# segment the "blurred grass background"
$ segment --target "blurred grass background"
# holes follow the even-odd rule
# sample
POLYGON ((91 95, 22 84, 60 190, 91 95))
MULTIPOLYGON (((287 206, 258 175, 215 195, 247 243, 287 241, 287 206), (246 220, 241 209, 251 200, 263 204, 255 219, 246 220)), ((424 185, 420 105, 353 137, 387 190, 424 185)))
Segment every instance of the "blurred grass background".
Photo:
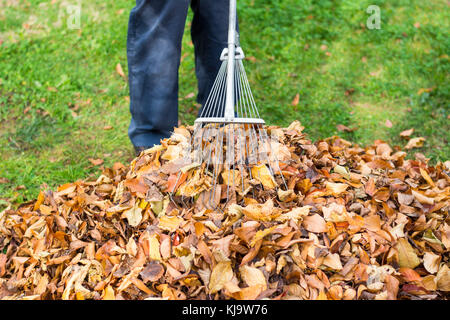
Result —
MULTIPOLYGON (((424 146, 409 153, 421 152, 433 162, 449 160, 449 142, 449 2, 440 0, 367 1, 363 0, 239 0, 238 5, 242 45, 247 56, 245 63, 251 86, 263 118, 270 124, 284 126, 298 118, 306 128, 305 132, 314 140, 337 135, 364 146, 380 138, 393 145, 402 147, 408 142, 398 136, 402 130, 414 128, 413 136, 426 137, 424 146), (365 9, 374 4, 381 8, 381 29, 369 30, 365 24, 370 15, 365 9), (357 129, 351 132, 338 131, 337 124, 357 129), (298 104, 293 102, 298 94, 298 104)), ((92 164, 91 160, 102 159, 106 167, 118 161, 125 163, 133 159, 133 150, 126 134, 130 118, 128 83, 117 69, 118 63, 127 75, 126 38, 129 12, 135 4, 134 0, 99 1, 81 1, 81 30, 72 30, 67 27, 68 5, 75 5, 79 1, 0 0, 0 201, 22 201, 36 197, 43 182, 53 187, 63 183, 98 176, 101 166, 92 164)), ((190 11, 186 26, 180 71, 180 120, 182 124, 193 124, 198 108, 195 101, 196 88, 193 48, 189 32, 192 15, 190 11)))

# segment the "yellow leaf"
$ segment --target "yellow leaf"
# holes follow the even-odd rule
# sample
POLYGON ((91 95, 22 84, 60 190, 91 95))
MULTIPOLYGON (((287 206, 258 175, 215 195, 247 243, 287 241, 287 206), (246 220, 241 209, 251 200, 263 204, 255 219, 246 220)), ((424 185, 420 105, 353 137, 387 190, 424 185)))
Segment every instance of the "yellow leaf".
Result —
POLYGON ((225 185, 238 187, 240 185, 241 181, 241 175, 239 170, 224 170, 221 175, 225 185))
POLYGON ((253 247, 258 241, 262 239, 273 231, 277 226, 273 226, 273 227, 262 230, 257 231, 255 235, 252 239, 250 243, 250 246, 253 247))
POLYGON ((413 248, 408 242, 405 238, 400 238, 397 243, 396 248, 398 252, 399 263, 400 267, 403 267, 413 269, 418 266, 421 262, 417 255, 416 254, 413 248))
POLYGON ((337 196, 344 192, 348 187, 348 185, 343 183, 338 183, 326 182, 326 187, 327 195, 330 195, 337 196))
POLYGON ((435 185, 433 181, 427 172, 427 171, 422 168, 420 168, 420 171, 422 176, 427 182, 430 186, 435 187, 435 185))
POLYGON ((161 159, 172 161, 171 160, 179 159, 182 151, 182 147, 179 145, 168 145, 167 149, 161 157, 161 159))
POLYGON ((425 289, 432 291, 434 291, 437 289, 436 278, 434 275, 428 275, 422 279, 422 283, 425 289))
POLYGON ((339 271, 343 269, 343 267, 340 259, 340 255, 337 253, 331 254, 331 253, 327 255, 323 261, 322 264, 334 270, 338 270, 339 271))
POLYGON ((231 261, 222 261, 217 264, 212 271, 209 282, 209 286, 208 286, 211 294, 213 294, 217 292, 222 289, 227 282, 231 281, 231 280, 233 276, 233 272, 231 266, 231 261))
POLYGON ((166 230, 172 232, 176 231, 180 225, 184 220, 182 218, 174 216, 167 216, 165 215, 160 218, 159 219, 159 223, 158 225, 161 229, 166 230))
POLYGON ((316 299, 317 300, 328 300, 328 299, 324 291, 321 290, 319 294, 316 299))
POLYGON ((442 264, 436 276, 436 282, 438 291, 439 290, 449 292, 450 290, 450 271, 449 267, 445 264, 442 264))
POLYGON ((297 221, 301 220, 306 216, 308 215, 311 208, 311 206, 304 206, 302 207, 296 207, 294 208, 290 211, 279 216, 274 220, 278 221, 283 222, 293 219, 291 220, 297 221))
POLYGON ((283 189, 278 189, 277 193, 280 200, 280 201, 285 202, 291 201, 295 199, 296 197, 294 190, 290 189, 286 191, 282 190, 283 189))
POLYGON ((337 165, 333 168, 334 172, 335 172, 339 174, 348 180, 350 180, 350 173, 347 168, 339 165, 337 165))
POLYGON ((135 206, 128 210, 127 210, 123 213, 123 217, 126 217, 130 226, 134 227, 138 226, 142 219, 142 210, 136 203, 135 206))
POLYGON ((272 200, 270 198, 266 203, 262 204, 256 204, 252 203, 245 207, 241 209, 243 214, 249 218, 253 220, 262 221, 268 222, 273 220, 281 214, 281 210, 279 208, 275 208, 272 200))
POLYGON ((82 292, 76 292, 76 300, 85 300, 84 296, 82 292))
POLYGON ((256 179, 261 182, 264 187, 264 188, 271 189, 275 188, 276 184, 274 178, 265 164, 261 164, 263 165, 256 166, 251 168, 251 171, 252 177, 256 179))
POLYGON ((160 244, 156 234, 152 234, 149 238, 149 255, 150 259, 155 260, 161 261, 162 259, 160 252, 160 244))
POLYGON ((262 290, 266 290, 267 288, 267 284, 266 279, 263 274, 262 271, 254 267, 246 266, 248 265, 244 265, 240 267, 240 274, 243 281, 249 286, 261 286, 262 290))
POLYGON ((33 210, 35 211, 38 210, 41 205, 44 201, 44 195, 43 191, 40 191, 39 195, 38 196, 37 201, 35 202, 33 210))

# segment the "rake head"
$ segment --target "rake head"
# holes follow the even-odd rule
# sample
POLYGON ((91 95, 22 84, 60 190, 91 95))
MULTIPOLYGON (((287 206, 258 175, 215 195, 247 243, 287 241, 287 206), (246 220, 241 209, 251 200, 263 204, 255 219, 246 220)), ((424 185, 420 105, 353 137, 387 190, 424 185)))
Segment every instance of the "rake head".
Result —
MULTIPOLYGON (((242 61, 245 56, 239 46, 236 50, 234 71, 232 75, 233 83, 231 94, 234 104, 231 114, 227 108, 227 94, 229 98, 229 61, 226 48, 222 54, 222 64, 211 91, 199 117, 195 122, 190 144, 185 152, 188 168, 192 167, 192 173, 197 169, 197 174, 201 174, 203 183, 200 189, 193 187, 193 190, 202 191, 198 193, 194 191, 192 195, 207 209, 223 212, 226 207, 234 203, 244 205, 247 197, 264 201, 277 195, 280 186, 287 191, 286 183, 281 170, 278 156, 281 145, 275 135, 268 136, 264 121, 259 114, 242 61)), ((181 202, 189 201, 189 193, 183 192, 181 202)), ((184 173, 180 172, 179 177, 184 173)))
POLYGON ((278 157, 280 145, 275 137, 269 138, 264 126, 265 122, 261 119, 252 94, 249 83, 242 61, 245 56, 243 51, 239 44, 239 36, 236 30, 236 0, 230 0, 228 39, 228 47, 223 50, 220 59, 223 61, 207 100, 202 109, 200 116, 195 122, 194 129, 190 143, 185 151, 185 159, 190 163, 178 174, 178 179, 187 180, 182 189, 171 195, 172 199, 179 194, 184 204, 185 197, 196 198, 196 204, 200 204, 205 209, 223 212, 226 207, 232 204, 246 204, 247 194, 252 193, 251 198, 263 201, 276 195, 278 187, 282 185, 287 189, 286 183, 280 168, 278 157))

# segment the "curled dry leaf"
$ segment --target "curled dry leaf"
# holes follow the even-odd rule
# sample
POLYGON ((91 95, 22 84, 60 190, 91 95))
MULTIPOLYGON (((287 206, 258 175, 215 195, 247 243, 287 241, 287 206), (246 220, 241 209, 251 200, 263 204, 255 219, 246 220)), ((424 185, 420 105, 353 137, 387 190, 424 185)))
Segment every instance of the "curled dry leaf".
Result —
POLYGON ((436 276, 436 279, 437 289, 445 292, 449 292, 450 290, 450 269, 447 264, 443 264, 440 268, 436 276))
POLYGON ((441 260, 441 256, 435 254, 431 252, 425 252, 423 258, 423 263, 425 268, 430 274, 434 274, 438 271, 439 267, 439 264, 441 260))
POLYGON ((409 140, 407 144, 404 148, 408 150, 414 148, 418 148, 423 146, 425 139, 426 138, 421 137, 417 137, 409 140))
POLYGON ((403 138, 409 138, 414 131, 414 128, 410 128, 412 129, 405 130, 400 133, 400 136, 403 138))

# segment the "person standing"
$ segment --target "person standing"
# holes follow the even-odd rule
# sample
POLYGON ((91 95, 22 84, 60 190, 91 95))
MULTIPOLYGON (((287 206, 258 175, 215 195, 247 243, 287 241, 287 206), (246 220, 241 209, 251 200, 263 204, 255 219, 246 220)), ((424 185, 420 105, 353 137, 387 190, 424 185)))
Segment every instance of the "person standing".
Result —
POLYGON ((227 40, 229 0, 136 0, 136 5, 130 12, 127 43, 127 52, 129 76, 131 122, 129 127, 128 134, 137 155, 143 150, 160 143, 160 139, 169 137, 173 128, 178 125, 178 71, 180 64, 182 41, 189 5, 193 11, 193 19, 191 27, 191 34, 195 55, 195 67, 198 86, 197 102, 202 105, 205 103, 221 64, 220 55, 222 51, 227 45, 227 40))

